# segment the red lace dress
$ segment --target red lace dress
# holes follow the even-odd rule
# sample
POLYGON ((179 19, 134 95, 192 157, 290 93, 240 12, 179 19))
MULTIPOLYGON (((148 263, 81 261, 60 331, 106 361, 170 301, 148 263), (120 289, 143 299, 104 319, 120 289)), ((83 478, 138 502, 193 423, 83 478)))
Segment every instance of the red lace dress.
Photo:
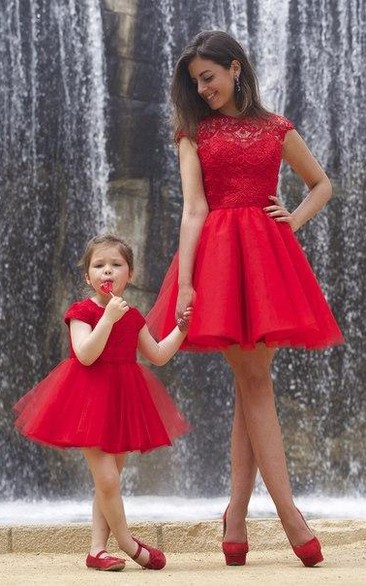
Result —
MULTIPOLYGON (((278 114, 266 119, 235 118, 219 114, 205 119, 199 125, 196 138, 198 153, 202 170, 205 193, 210 210, 202 229, 195 258, 193 285, 196 292, 193 317, 183 348, 204 351, 221 349, 236 343, 245 348, 252 348, 260 341, 269 346, 299 346, 315 348, 342 343, 343 337, 306 258, 289 225, 276 222, 262 210, 271 203, 267 196, 276 194, 282 154, 282 144, 287 131, 293 129, 292 123, 278 114)), ((176 254, 168 271, 155 305, 146 318, 150 328, 158 338, 163 336, 173 327, 178 288, 178 254, 176 254)))
MULTIPOLYGON (((17 415, 15 426, 26 437, 40 443, 60 448, 81 447, 97 447, 108 453, 119 453, 136 450, 143 452, 157 447, 171 445, 173 439, 189 430, 188 425, 158 379, 145 367, 135 362, 139 331, 146 321, 136 308, 131 308, 113 327, 104 350, 92 365, 84 366, 78 361, 72 348, 70 358, 61 362, 51 373, 15 404, 14 410, 17 415)), ((94 328, 105 311, 89 298, 71 305, 65 315, 67 325, 73 318, 86 322, 94 328)))

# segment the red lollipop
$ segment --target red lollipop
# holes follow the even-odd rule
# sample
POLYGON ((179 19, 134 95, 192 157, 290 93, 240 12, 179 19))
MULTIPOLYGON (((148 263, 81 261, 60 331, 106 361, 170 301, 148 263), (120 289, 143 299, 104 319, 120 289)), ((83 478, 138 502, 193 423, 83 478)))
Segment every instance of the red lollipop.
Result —
POLYGON ((113 283, 110 281, 105 281, 103 284, 102 282, 101 289, 105 294, 112 293, 113 287, 113 283))

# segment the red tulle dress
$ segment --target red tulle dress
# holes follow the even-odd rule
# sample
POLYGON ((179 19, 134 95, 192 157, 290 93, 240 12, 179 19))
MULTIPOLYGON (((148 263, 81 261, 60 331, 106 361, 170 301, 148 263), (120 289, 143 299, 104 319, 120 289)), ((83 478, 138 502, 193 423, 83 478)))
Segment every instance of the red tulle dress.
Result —
MULTIPOLYGON (((170 446, 173 440, 189 430, 189 426, 160 382, 146 367, 137 363, 136 358, 139 331, 145 325, 145 319, 136 308, 132 308, 114 324, 104 350, 92 365, 84 366, 77 359, 70 343, 71 353, 70 358, 63 361, 44 379, 15 404, 14 410, 17 415, 15 426, 25 437, 40 443, 60 448, 95 447, 110 453, 120 453, 138 450, 142 452, 163 446, 170 446)), ((105 310, 89 298, 71 305, 65 315, 65 322, 69 325, 71 319, 77 319, 89 324, 94 328, 105 310)))
MULTIPOLYGON (((201 164, 204 188, 209 208, 209 213, 202 228, 196 252, 193 276, 193 286, 196 293, 192 320, 182 349, 201 351, 215 351, 236 344, 249 349, 262 342, 269 346, 297 346, 309 348, 317 348, 343 343, 343 337, 306 257, 289 225, 275 222, 262 209, 272 203, 267 196, 276 194, 284 137, 294 126, 283 116, 273 115, 267 119, 235 118, 219 114, 205 119, 199 124, 196 137, 198 156, 201 164)), ((155 305, 147 316, 147 322, 152 333, 158 338, 165 336, 175 323, 174 316, 178 291, 178 252, 170 265, 155 305)))

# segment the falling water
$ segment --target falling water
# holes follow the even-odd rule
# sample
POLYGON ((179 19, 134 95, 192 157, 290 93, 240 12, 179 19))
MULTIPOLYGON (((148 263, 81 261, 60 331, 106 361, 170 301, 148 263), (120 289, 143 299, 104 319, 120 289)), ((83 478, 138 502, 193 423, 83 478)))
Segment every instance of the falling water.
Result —
POLYGON ((103 38, 100 6, 97 0, 69 0, 60 3, 56 0, 10 0, 2 4, 0 24, 0 168, 2 265, 0 295, 0 323, 2 346, 0 357, 1 376, 0 441, 4 452, 0 488, 6 494, 34 494, 37 484, 63 487, 65 483, 61 463, 73 456, 50 453, 40 458, 40 449, 27 443, 13 433, 10 414, 12 403, 57 362, 65 336, 60 328, 62 312, 75 293, 79 282, 77 261, 87 238, 106 223, 109 212, 106 200, 106 186, 108 171, 105 148, 105 97, 103 38), (40 472, 35 480, 32 470, 36 468, 40 472))
MULTIPOLYGON (((365 399, 362 325, 365 321, 363 298, 365 268, 363 191, 365 187, 365 61, 362 51, 362 25, 366 18, 360 0, 160 0, 154 3, 137 3, 135 49, 143 62, 148 54, 152 85, 140 93, 135 111, 128 96, 113 106, 150 124, 149 113, 158 111, 157 137, 145 161, 137 147, 138 140, 128 123, 121 138, 109 126, 110 155, 115 163, 114 176, 122 166, 119 152, 125 153, 134 178, 147 178, 149 185, 149 222, 145 254, 146 292, 156 291, 176 247, 182 202, 175 145, 171 141, 168 99, 173 65, 185 43, 202 29, 225 29, 242 41, 258 71, 264 104, 290 118, 332 179, 335 196, 325 210, 298 233, 344 332, 347 341, 343 347, 319 352, 280 350, 273 371, 278 406, 288 455, 292 483, 297 494, 365 494, 365 399)), ((76 291, 79 280, 75 265, 86 237, 105 223, 110 213, 105 197, 108 171, 105 150, 105 126, 106 94, 101 6, 99 0, 24 0, 9 0, 2 10, 0 25, 0 159, 2 211, 0 230, 3 247, 3 270, 1 275, 0 326, 5 345, 0 354, 1 369, 0 440, 4 453, 0 490, 6 496, 56 496, 68 498, 75 494, 75 477, 79 496, 87 494, 85 475, 80 475, 75 454, 37 448, 14 434, 9 415, 11 404, 60 358, 63 337, 59 325, 63 309, 76 291)), ((174 450, 131 462, 127 476, 127 489, 135 494, 145 494, 147 485, 156 494, 219 498, 228 492, 230 469, 228 454, 233 396, 231 376, 221 356, 181 354, 160 373, 195 428, 174 450)), ((283 167, 280 194, 291 210, 307 192, 288 167, 283 167)))
MULTIPOLYGON (((362 26, 365 16, 360 1, 294 0, 247 0, 181 2, 168 0, 169 16, 162 26, 165 34, 160 63, 174 63, 186 42, 201 30, 225 29, 239 39, 249 53, 258 73, 262 98, 266 106, 289 117, 332 179, 335 197, 324 211, 299 232, 299 237, 345 334, 346 343, 343 347, 319 352, 283 350, 278 354, 273 371, 278 405, 288 454, 292 481, 296 492, 322 492, 331 494, 364 493, 365 489, 365 457, 363 449, 365 400, 364 386, 363 331, 365 256, 363 235, 364 213, 361 205, 365 179, 365 104, 364 61, 361 57, 362 26)), ((200 494, 220 494, 228 489, 229 467, 227 453, 229 448, 230 416, 232 406, 231 377, 220 357, 180 356, 166 379, 173 378, 176 394, 197 426, 195 438, 188 438, 180 453, 192 473, 175 488, 200 494), (179 381, 173 374, 180 369, 179 381)), ((293 209, 306 194, 306 190, 289 169, 283 168, 279 191, 289 208, 293 209)), ((181 202, 179 181, 174 173, 167 180, 171 200, 181 202)), ((165 261, 159 260, 156 270, 163 274, 172 251, 169 245, 165 261)), ((165 135, 169 141, 168 109, 166 105, 162 118, 165 135)), ((169 225, 174 234, 178 234, 179 216, 172 215, 169 225)), ((176 152, 172 149, 166 167, 177 167, 176 152)), ((169 81, 164 77, 162 81, 168 88, 169 81)))

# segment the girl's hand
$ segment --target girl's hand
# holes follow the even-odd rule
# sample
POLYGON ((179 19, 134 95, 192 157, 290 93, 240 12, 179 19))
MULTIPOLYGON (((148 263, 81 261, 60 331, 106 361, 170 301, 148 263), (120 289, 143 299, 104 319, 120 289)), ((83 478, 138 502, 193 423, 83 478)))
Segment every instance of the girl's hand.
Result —
POLYGON ((192 308, 194 304, 195 292, 192 286, 181 286, 178 293, 176 309, 175 316, 176 320, 177 320, 183 317, 184 313, 188 308, 192 308))
POLYGON ((120 318, 124 316, 129 309, 129 307, 126 302, 120 297, 116 296, 112 296, 105 309, 104 316, 113 322, 112 323, 117 322, 120 318))
POLYGON ((189 324, 191 320, 193 309, 192 307, 187 307, 185 311, 183 313, 181 317, 177 318, 177 325, 180 331, 184 333, 188 331, 189 324))
POLYGON ((288 211, 280 200, 275 196, 269 196, 269 199, 272 200, 274 205, 266 206, 268 207, 263 208, 267 215, 272 218, 277 222, 284 222, 289 224, 294 233, 299 228, 293 215, 288 211))

